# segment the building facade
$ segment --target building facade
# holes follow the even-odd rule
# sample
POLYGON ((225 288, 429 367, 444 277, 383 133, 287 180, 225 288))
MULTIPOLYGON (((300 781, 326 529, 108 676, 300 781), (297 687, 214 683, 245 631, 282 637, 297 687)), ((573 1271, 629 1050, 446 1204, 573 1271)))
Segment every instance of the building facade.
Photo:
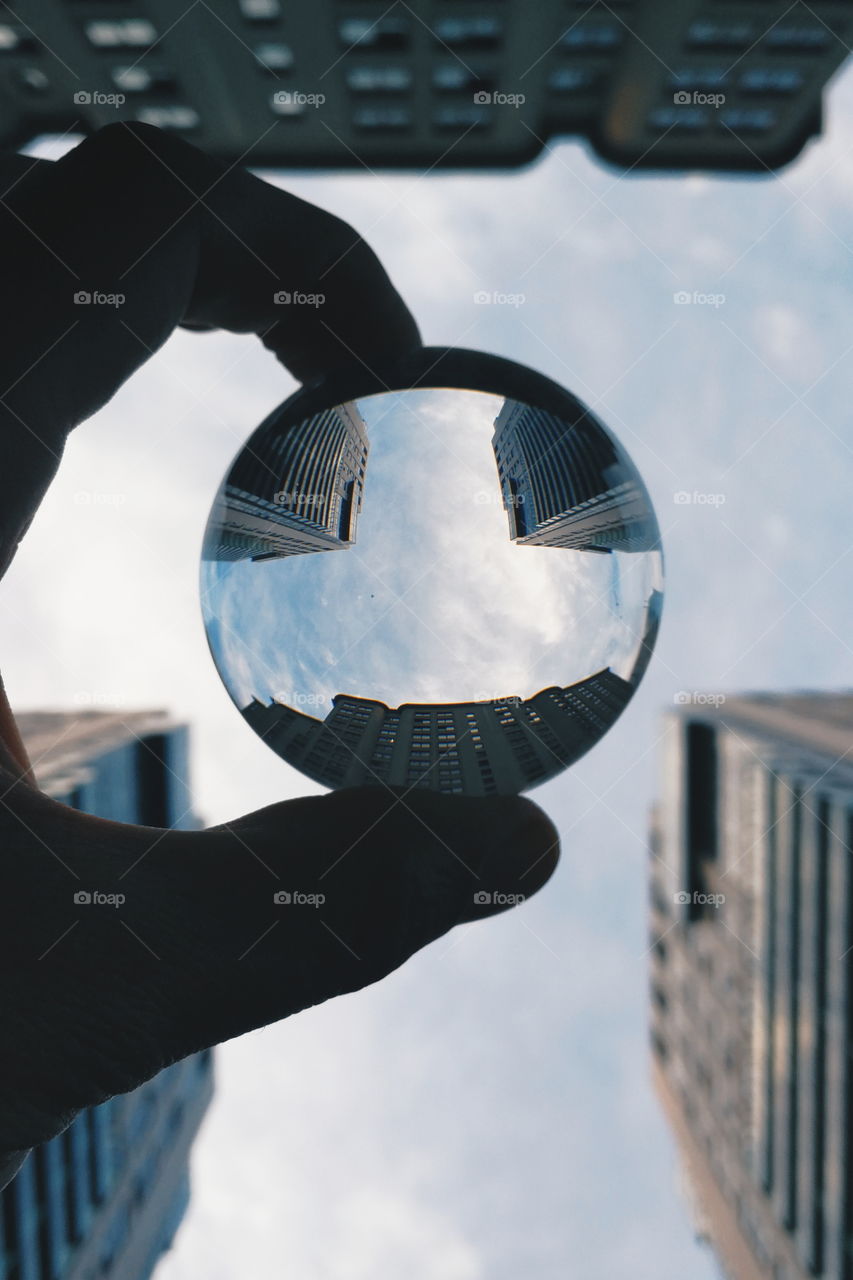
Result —
POLYGON ((539 545, 598 552, 656 550, 660 545, 659 532, 648 495, 637 470, 599 422, 589 412, 573 423, 532 405, 506 399, 497 417, 492 441, 504 506, 507 512, 511 539, 521 545, 539 545))
POLYGON ((243 709, 243 716, 277 753, 311 778, 331 788, 376 784, 463 794, 514 794, 547 780, 581 757, 614 723, 633 694, 633 685, 607 668, 569 687, 548 687, 526 700, 519 697, 450 704, 403 704, 394 709, 379 701, 337 694, 331 711, 323 722, 276 701, 266 705, 256 700, 243 709))
MULTIPOLYGON (((162 1253, 169 1248, 189 1200, 189 1151, 214 1090, 212 1052, 206 1051, 174 1064, 134 1091, 82 1112, 62 1134, 32 1151, 12 1182, 0 1194, 0 1280, 149 1280, 162 1253)), ((24 713, 17 718, 41 788, 55 799, 83 811, 117 821, 184 829, 198 828, 187 786, 187 730, 160 713, 79 713, 24 713)))
POLYGON ((43 132, 86 132, 119 119, 140 121, 173 131, 228 160, 282 168, 503 167, 527 163, 557 136, 583 137, 605 160, 619 167, 766 171, 793 159, 822 126, 822 90, 851 47, 853 14, 840 0, 583 0, 482 0, 461 8, 457 0, 416 0, 410 5, 371 0, 323 0, 310 8, 274 0, 206 0, 177 12, 171 0, 110 0, 109 5, 29 0, 4 8, 0 26, 0 141, 12 148, 43 132))
POLYGON ((663 615, 663 591, 654 587, 650 593, 644 609, 644 615, 640 631, 640 642, 629 677, 630 684, 636 689, 642 680, 653 655, 663 615))
POLYGON ((300 423, 280 428, 274 419, 261 425, 236 459, 215 502, 206 531, 203 554, 209 560, 260 560, 343 548, 355 542, 357 519, 361 507, 369 446, 366 425, 354 402, 327 409, 300 423))
POLYGON ((740 697, 702 704, 693 699, 667 724, 665 788, 653 825, 650 879, 650 1028, 654 1082, 673 1130, 699 1215, 698 1232, 710 1242, 726 1275, 735 1280, 850 1280, 853 1275, 853 873, 853 693, 740 697))

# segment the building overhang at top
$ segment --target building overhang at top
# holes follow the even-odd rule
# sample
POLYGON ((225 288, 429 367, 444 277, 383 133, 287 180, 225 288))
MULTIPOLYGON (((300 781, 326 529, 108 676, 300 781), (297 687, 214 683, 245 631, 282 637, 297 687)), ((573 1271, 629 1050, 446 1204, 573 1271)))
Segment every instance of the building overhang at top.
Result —
POLYGON ((600 157, 621 169, 768 171, 792 160, 821 128, 822 89, 848 53, 853 27, 853 12, 837 0, 728 2, 721 0, 591 0, 570 5, 563 0, 474 0, 462 7, 457 0, 319 0, 311 6, 286 5, 283 0, 209 0, 176 8, 171 0, 12 0, 0 8, 0 142, 14 149, 45 133, 88 133, 116 120, 141 121, 168 129, 229 161, 284 169, 508 168, 531 161, 559 137, 585 138, 600 157))

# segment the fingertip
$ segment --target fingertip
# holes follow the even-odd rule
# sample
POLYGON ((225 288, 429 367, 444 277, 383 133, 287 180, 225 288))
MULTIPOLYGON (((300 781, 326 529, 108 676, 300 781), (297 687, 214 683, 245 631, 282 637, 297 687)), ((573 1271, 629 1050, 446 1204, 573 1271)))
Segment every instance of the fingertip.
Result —
POLYGON ((374 251, 352 228, 346 227, 344 235, 352 243, 319 277, 323 304, 316 309, 316 324, 303 330, 290 350, 282 350, 280 357, 302 382, 313 381, 333 373, 344 373, 349 366, 361 374, 366 370, 395 390, 394 367, 423 345, 417 322, 374 251))
POLYGON ((559 833, 548 815, 537 805, 525 796, 491 798, 489 816, 482 828, 483 854, 470 902, 460 918, 462 922, 485 918, 519 905, 537 893, 550 879, 557 867, 560 851, 559 833))
POLYGON ((322 315, 312 327, 307 327, 298 335, 283 330, 281 325, 273 325, 260 335, 264 345, 274 353, 282 366, 305 387, 316 386, 332 378, 337 382, 345 381, 348 374, 361 381, 367 372, 382 386, 390 390, 399 390, 399 367, 423 346, 418 326, 400 298, 399 309, 378 319, 372 315, 370 325, 358 337, 353 331, 351 323, 329 315, 330 324, 322 315))

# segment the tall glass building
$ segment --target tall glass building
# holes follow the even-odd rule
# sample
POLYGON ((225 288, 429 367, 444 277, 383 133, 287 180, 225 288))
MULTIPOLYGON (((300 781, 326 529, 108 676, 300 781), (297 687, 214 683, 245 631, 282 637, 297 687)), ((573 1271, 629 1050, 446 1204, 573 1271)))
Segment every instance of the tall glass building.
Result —
POLYGON ((496 419, 492 441, 511 538, 522 545, 545 545, 589 551, 642 551, 660 548, 660 537, 648 494, 636 468, 591 413, 571 422, 523 402, 506 399, 496 419))
POLYGON ((205 537, 203 555, 208 560, 264 560, 347 547, 356 541, 356 523, 361 507, 369 446, 366 425, 354 403, 344 403, 282 428, 275 413, 259 427, 235 461, 217 497, 205 537))
MULTIPOLYGON (((174 1064, 138 1089, 81 1113, 67 1130, 31 1153, 14 1179, 0 1194, 0 1280, 148 1280, 163 1252, 169 1248, 189 1200, 189 1151, 213 1092, 212 1053, 207 1051, 174 1064)), ((74 713, 29 713, 17 718, 41 788, 53 798, 80 810, 117 821, 184 829, 198 828, 188 789, 187 728, 173 723, 162 713, 121 713, 86 710, 74 713)))
POLYGON ((853 693, 724 697, 679 694, 684 706, 667 724, 665 787, 654 825, 650 874, 650 1025, 654 1081, 679 1149, 696 1215, 697 1232, 710 1242, 726 1276, 736 1280, 853 1280, 853 759, 853 693))
POLYGON ((517 696, 465 703, 405 704, 393 709, 380 701, 339 693, 332 697, 332 709, 322 722, 275 700, 268 706, 256 699, 241 710, 246 720, 279 755, 310 777, 331 788, 376 784, 425 788, 449 793, 482 794, 512 794, 545 781, 581 757, 614 723, 632 696, 634 685, 606 667, 586 679, 562 688, 551 685, 526 700, 517 696))

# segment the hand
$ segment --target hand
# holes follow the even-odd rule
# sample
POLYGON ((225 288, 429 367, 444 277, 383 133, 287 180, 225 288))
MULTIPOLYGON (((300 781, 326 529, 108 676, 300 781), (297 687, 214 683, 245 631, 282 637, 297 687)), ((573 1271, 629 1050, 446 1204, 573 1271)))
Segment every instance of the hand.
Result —
MULTIPOLYGON (((557 833, 542 812, 523 798, 474 799, 373 786, 279 804, 204 832, 162 831, 104 821, 66 808, 37 791, 0 685, 0 1016, 5 1046, 0 1064, 0 1184, 4 1153, 16 1153, 57 1134, 80 1109, 135 1087, 178 1058, 378 980, 456 924, 496 912, 474 900, 482 890, 530 897, 552 874, 558 855, 557 833), (120 910, 84 912, 73 901, 81 886, 125 895, 120 910), (316 896, 314 906, 279 906, 273 894, 283 887, 316 896)), ((374 368, 419 343, 417 327, 375 256, 351 228, 330 215, 147 126, 114 125, 102 131, 55 163, 8 158, 0 203, 0 247, 9 335, 0 362, 0 572, 6 568, 55 471, 69 431, 98 409, 179 325, 255 333, 298 378, 309 379, 350 360, 374 368), (277 308, 279 289, 324 293, 324 308, 277 308), (119 306, 75 304, 75 292, 124 295, 119 306)))

